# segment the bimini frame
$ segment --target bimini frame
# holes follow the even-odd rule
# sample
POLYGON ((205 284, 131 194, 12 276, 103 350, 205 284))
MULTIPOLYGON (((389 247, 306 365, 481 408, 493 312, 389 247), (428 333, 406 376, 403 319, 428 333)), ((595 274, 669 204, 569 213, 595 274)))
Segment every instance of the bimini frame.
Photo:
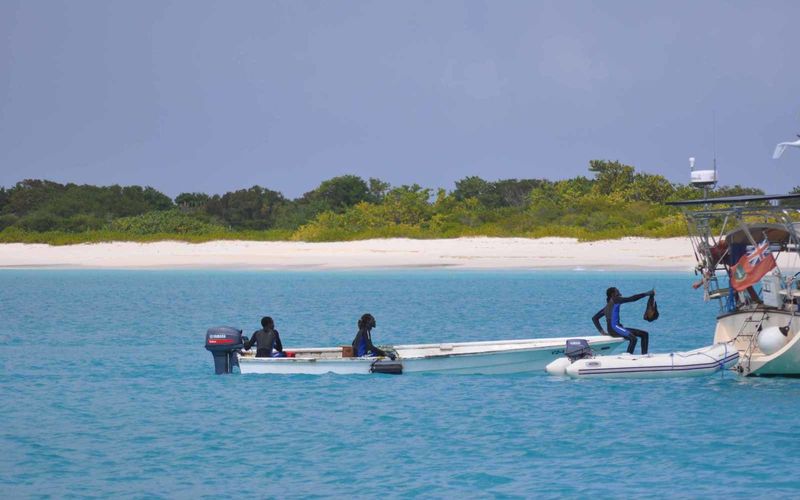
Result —
MULTIPOLYGON (((773 253, 788 252, 800 255, 800 205, 791 202, 800 199, 800 193, 779 195, 762 195, 709 198, 671 202, 665 204, 681 207, 687 223, 689 235, 697 262, 695 273, 702 277, 695 287, 703 286, 706 300, 719 299, 720 310, 732 310, 748 302, 748 297, 729 303, 730 289, 719 287, 718 273, 729 278, 732 264, 728 258, 732 243, 746 243, 755 247, 766 239, 773 253)), ((790 289, 797 276, 795 275, 785 281, 786 288, 790 289)), ((793 300, 792 294, 787 294, 786 300, 793 300)))

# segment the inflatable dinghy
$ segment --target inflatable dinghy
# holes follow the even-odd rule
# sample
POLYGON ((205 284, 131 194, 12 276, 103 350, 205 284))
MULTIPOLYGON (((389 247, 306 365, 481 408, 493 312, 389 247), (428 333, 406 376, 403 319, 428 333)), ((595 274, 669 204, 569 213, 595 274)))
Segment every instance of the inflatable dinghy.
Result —
MULTIPOLYGON (((605 377, 612 378, 648 378, 671 377, 689 377, 707 375, 732 367, 738 362, 739 356, 738 352, 731 343, 720 343, 690 351, 661 354, 634 355, 628 354, 605 356, 593 356, 585 350, 578 352, 573 348, 574 355, 570 357, 560 358, 547 365, 546 372, 555 375, 565 375, 575 378, 605 377)), ((570 352, 569 344, 566 351, 570 352)))

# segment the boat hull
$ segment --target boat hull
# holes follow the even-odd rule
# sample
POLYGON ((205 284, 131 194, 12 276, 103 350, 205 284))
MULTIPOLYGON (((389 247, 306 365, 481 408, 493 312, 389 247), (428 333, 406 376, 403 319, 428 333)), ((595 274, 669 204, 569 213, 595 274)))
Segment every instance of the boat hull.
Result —
POLYGON ((291 358, 252 358, 240 357, 239 362, 241 374, 297 374, 320 375, 331 373, 347 375, 358 374, 370 374, 372 365, 376 358, 328 359, 305 358, 301 357, 291 358))
POLYGON ((740 361, 737 368, 743 375, 752 376, 800 376, 800 318, 797 313, 779 309, 760 308, 753 311, 739 311, 718 316, 714 342, 733 342, 740 355, 740 361), (773 327, 782 327, 789 326, 786 342, 777 352, 768 355, 760 351, 758 344, 758 336, 760 332, 773 327), (752 321, 752 317, 760 321, 752 321))
POLYGON ((691 377, 707 375, 733 367, 738 362, 739 354, 732 344, 717 344, 692 351, 663 354, 635 355, 626 354, 615 356, 602 356, 578 360, 565 367, 565 374, 573 378, 648 378, 691 377))
MULTIPOLYGON (((393 346, 404 373, 489 374, 501 374, 535 372, 542 372, 548 363, 564 354, 565 338, 549 339, 529 339, 493 342, 471 342, 447 344, 422 344, 393 346)), ((369 374, 373 372, 373 364, 378 358, 348 358, 334 357, 341 352, 339 348, 303 349, 286 349, 297 353, 295 358, 267 358, 239 357, 240 373, 283 374, 302 374, 319 375, 328 373, 343 374, 369 374)), ((596 351, 610 352, 621 343, 620 339, 604 336, 584 337, 596 351)))

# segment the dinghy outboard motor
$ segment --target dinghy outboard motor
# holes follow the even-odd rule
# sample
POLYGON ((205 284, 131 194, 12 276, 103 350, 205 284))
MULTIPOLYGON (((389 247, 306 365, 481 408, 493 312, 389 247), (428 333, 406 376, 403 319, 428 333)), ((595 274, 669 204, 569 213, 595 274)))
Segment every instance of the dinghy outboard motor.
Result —
POLYGON ((590 358, 594 356, 594 354, 587 340, 583 339, 568 339, 566 342, 565 351, 565 356, 569 359, 570 363, 580 359, 590 358))
POLYGON ((214 360, 216 374, 221 374, 232 373, 234 366, 238 366, 237 350, 244 348, 244 344, 242 336, 242 331, 231 327, 214 327, 207 330, 205 348, 212 353, 214 360))
MULTIPOLYGON (((565 357, 561 357, 552 361, 545 367, 545 371, 552 375, 561 376, 565 376, 567 368, 574 362, 581 359, 594 358, 594 353, 586 339, 571 339, 566 340, 564 352, 565 357)), ((560 353, 560 351, 554 351, 553 354, 560 353)))

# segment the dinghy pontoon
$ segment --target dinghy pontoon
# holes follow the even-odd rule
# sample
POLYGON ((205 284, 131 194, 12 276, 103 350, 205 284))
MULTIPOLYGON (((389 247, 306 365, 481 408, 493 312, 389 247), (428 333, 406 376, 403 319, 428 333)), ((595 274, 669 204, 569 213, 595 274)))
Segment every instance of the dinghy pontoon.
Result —
POLYGON ((591 355, 590 348, 579 350, 576 355, 571 355, 569 342, 566 351, 569 356, 558 359, 547 365, 546 372, 555 375, 565 375, 575 378, 607 377, 612 378, 646 378, 689 377, 707 375, 733 367, 739 361, 739 353, 732 343, 717 344, 689 351, 660 354, 633 355, 629 354, 598 356, 591 355))

